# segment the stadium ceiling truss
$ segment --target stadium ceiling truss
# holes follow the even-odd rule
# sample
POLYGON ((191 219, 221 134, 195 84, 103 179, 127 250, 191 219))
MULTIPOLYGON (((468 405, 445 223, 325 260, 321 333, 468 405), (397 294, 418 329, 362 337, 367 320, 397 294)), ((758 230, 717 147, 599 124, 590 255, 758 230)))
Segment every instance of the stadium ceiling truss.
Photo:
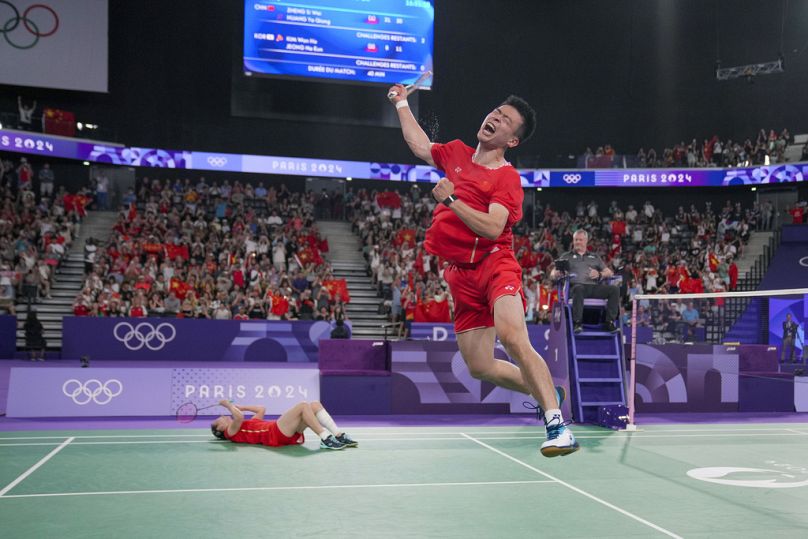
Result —
POLYGON ((746 78, 749 80, 759 75, 767 75, 784 72, 784 62, 782 57, 775 61, 724 68, 720 67, 720 63, 716 68, 716 77, 719 81, 736 79, 741 78, 746 78))

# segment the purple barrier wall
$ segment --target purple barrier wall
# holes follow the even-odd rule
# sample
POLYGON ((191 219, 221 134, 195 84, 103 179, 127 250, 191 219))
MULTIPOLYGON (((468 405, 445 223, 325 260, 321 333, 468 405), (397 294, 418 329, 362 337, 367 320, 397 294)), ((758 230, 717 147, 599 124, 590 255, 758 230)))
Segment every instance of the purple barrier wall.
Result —
POLYGON ((391 378, 389 371, 384 371, 380 374, 372 375, 365 373, 358 375, 353 375, 342 373, 338 375, 331 375, 321 374, 320 385, 321 399, 327 406, 330 412, 335 415, 353 415, 388 414, 392 413, 391 403, 392 399, 391 378))
MULTIPOLYGON (((530 412, 522 406, 522 402, 531 401, 530 397, 473 378, 463 360, 455 341, 400 341, 392 343, 391 361, 392 365, 392 412, 396 414, 431 413, 483 413, 530 412)), ((548 365, 556 384, 570 387, 567 361, 548 360, 548 365)), ((494 350, 495 358, 509 360, 508 356, 500 346, 494 350)), ((568 400, 562 409, 566 416, 571 417, 568 400)), ((555 353, 545 354, 545 357, 554 357, 555 353)))
POLYGON ((676 344, 654 345, 641 344, 637 346, 636 408, 638 412, 713 412, 738 410, 738 399, 740 354, 737 346, 709 345, 686 345, 676 344))
POLYGON ((786 243, 799 242, 804 243, 808 243, 808 225, 802 224, 804 225, 784 225, 782 228, 781 242, 786 243))
MULTIPOLYGON (((411 323, 411 339, 416 340, 449 341, 456 341, 456 336, 452 324, 424 323, 411 323)), ((550 325, 542 325, 530 324, 527 326, 529 335, 534 347, 538 351, 546 350, 549 337, 550 325)))
POLYGON ((0 315, 0 359, 13 358, 16 350, 16 330, 17 322, 15 316, 5 315, 0 315))
POLYGON ((763 290, 785 289, 804 288, 808 282, 808 244, 808 225, 785 225, 782 231, 781 242, 758 289, 763 290))
POLYGON ((331 339, 324 339, 320 341, 319 358, 319 367, 322 374, 329 375, 389 375, 389 341, 359 340, 331 339))
MULTIPOLYGON (((200 408, 218 403, 221 399, 266 406, 268 414, 279 415, 301 400, 319 400, 319 370, 312 365, 297 367, 279 365, 263 368, 232 368, 215 364, 211 367, 183 367, 175 366, 146 367, 93 367, 89 369, 54 367, 13 367, 11 371, 6 413, 8 417, 91 417, 114 416, 172 416, 183 403, 192 402, 200 408)), ((217 415, 223 412, 222 408, 216 407, 200 412, 204 415, 217 415)))
POLYGON ((319 339, 330 337, 331 325, 325 322, 246 321, 148 318, 144 319, 72 317, 66 317, 63 322, 63 340, 62 357, 77 358, 83 355, 102 360, 223 361, 249 362, 256 361, 304 363, 318 361, 319 339))

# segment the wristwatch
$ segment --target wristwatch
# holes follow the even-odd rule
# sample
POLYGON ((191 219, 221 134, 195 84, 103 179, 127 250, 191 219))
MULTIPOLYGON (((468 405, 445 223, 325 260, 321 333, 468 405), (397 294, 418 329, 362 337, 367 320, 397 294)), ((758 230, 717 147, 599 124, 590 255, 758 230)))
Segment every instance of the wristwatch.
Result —
POLYGON ((451 204, 457 200, 457 197, 452 194, 449 195, 449 196, 445 198, 442 202, 445 206, 449 207, 451 204))

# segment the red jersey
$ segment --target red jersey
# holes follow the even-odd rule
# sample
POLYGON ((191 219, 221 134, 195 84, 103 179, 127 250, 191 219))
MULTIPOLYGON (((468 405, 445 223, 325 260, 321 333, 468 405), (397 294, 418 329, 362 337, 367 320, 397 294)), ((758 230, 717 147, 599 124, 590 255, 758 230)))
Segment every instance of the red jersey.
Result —
POLYGON ((304 443, 305 439, 302 433, 296 433, 291 437, 285 436, 279 429, 275 420, 249 419, 243 421, 239 430, 235 435, 229 436, 226 430, 224 433, 225 437, 233 442, 274 446, 298 444, 304 443))
POLYGON ((234 442, 268 445, 269 439, 270 427, 276 421, 271 421, 255 419, 247 419, 243 421, 238 433, 232 436, 228 436, 225 430, 225 437, 234 442))
POLYGON ((428 252, 453 262, 464 263, 478 262, 497 248, 512 251, 513 237, 512 228, 522 217, 522 203, 524 195, 519 174, 511 164, 492 170, 472 162, 473 149, 459 140, 455 140, 446 144, 432 144, 431 155, 436 165, 454 185, 456 197, 477 211, 487 213, 491 203, 499 203, 510 212, 504 228, 498 239, 492 241, 478 236, 448 207, 439 203, 434 210, 432 223, 427 231, 424 246, 428 252))

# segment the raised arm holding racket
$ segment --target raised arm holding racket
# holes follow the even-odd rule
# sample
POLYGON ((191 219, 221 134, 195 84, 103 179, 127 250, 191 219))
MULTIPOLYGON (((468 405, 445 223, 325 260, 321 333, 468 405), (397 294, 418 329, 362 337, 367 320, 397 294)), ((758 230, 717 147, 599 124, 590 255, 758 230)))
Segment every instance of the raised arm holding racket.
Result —
POLYGON ((218 403, 230 412, 230 416, 222 415, 211 423, 211 433, 219 439, 240 443, 257 444, 275 447, 301 444, 305 441, 303 433, 308 427, 320 437, 320 448, 337 450, 349 447, 357 447, 358 443, 352 439, 339 428, 320 402, 300 402, 284 413, 276 420, 264 420, 265 408, 261 406, 236 405, 229 401, 223 400, 218 403), (245 418, 244 411, 254 414, 249 418, 245 418))

